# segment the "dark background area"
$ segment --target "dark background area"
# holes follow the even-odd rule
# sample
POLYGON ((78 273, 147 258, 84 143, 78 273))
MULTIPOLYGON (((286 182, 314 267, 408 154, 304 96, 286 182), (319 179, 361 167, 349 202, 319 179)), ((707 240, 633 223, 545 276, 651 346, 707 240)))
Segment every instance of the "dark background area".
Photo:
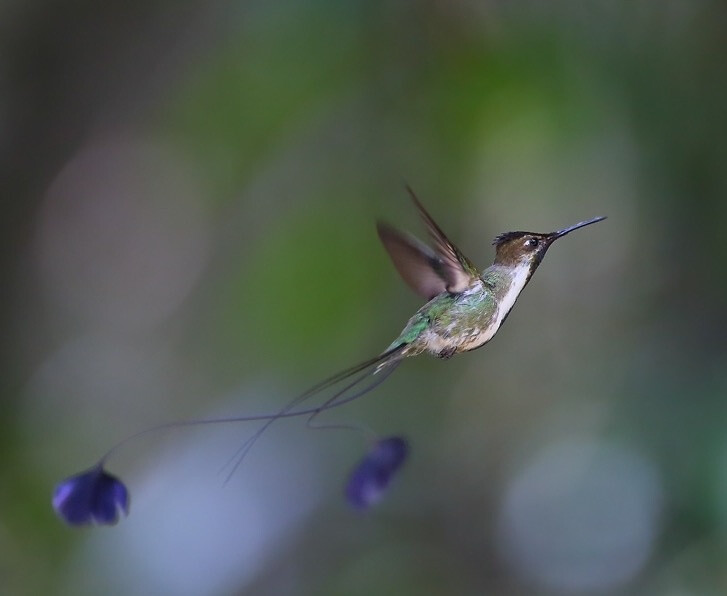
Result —
POLYGON ((727 13, 719 2, 151 2, 122 4, 9 0, 0 4, 0 125, 2 392, 0 432, 0 582, 7 593, 118 594, 721 594, 727 592, 727 429, 725 345, 727 182, 727 13), (492 262, 492 237, 510 229, 551 231, 600 214, 610 219, 556 243, 496 339, 481 350, 445 362, 423 357, 406 363, 375 393, 328 416, 326 420, 366 424, 383 434, 404 434, 412 444, 412 458, 382 505, 362 516, 348 509, 341 495, 343 481, 366 447, 357 434, 307 431, 301 422, 282 422, 262 439, 227 485, 218 470, 254 427, 245 425, 170 433, 130 445, 110 463, 132 490, 132 515, 114 528, 71 530, 54 517, 49 498, 56 481, 91 464, 116 440, 157 421, 272 411, 315 381, 383 350, 422 302, 401 283, 378 242, 373 224, 377 216, 424 237, 423 228, 403 189, 409 183, 446 232, 482 268, 492 262))

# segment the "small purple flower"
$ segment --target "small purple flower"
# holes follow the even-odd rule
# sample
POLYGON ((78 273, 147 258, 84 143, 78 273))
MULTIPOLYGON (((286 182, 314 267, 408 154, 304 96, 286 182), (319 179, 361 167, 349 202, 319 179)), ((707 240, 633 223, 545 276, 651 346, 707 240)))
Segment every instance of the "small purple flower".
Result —
POLYGON ((126 487, 119 479, 109 474, 103 469, 103 465, 100 463, 91 469, 66 479, 59 483, 55 488, 52 500, 53 507, 59 517, 72 526, 77 526, 93 523, 103 525, 115 525, 119 519, 120 512, 127 516, 129 509, 129 495, 126 487))
POLYGON ((408 454, 408 444, 402 437, 388 437, 378 441, 354 469, 345 488, 345 494, 348 501, 353 507, 363 510, 379 502, 393 477, 403 464, 408 454))

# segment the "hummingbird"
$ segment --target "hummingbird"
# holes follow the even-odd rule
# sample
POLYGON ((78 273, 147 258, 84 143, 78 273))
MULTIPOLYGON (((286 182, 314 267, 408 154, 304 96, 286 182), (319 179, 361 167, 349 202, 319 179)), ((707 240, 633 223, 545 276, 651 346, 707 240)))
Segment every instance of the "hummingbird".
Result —
MULTIPOLYGON (((58 515, 71 525, 91 523, 112 524, 117 522, 119 510, 128 514, 129 495, 121 480, 105 472, 104 466, 109 457, 125 444, 149 433, 176 428, 213 424, 259 421, 264 423, 237 451, 225 466, 230 468, 228 480, 266 429, 276 421, 285 418, 306 416, 310 427, 320 413, 353 401, 380 385, 404 359, 426 353, 443 359, 482 347, 493 338, 509 315, 517 300, 554 242, 576 230, 604 220, 605 216, 595 217, 557 231, 546 233, 513 231, 500 234, 494 238, 495 256, 493 264, 480 271, 446 235, 407 185, 407 190, 428 231, 433 247, 381 221, 377 222, 378 235, 399 274, 408 286, 427 301, 409 320, 395 340, 379 355, 327 378, 296 397, 275 413, 171 422, 147 428, 116 443, 88 470, 67 478, 56 486, 52 503, 58 515), (301 405, 314 397, 323 399, 316 407, 301 405)), ((348 487, 349 499, 356 506, 365 506, 376 500, 406 456, 406 444, 401 437, 389 437, 378 442, 356 470, 348 487)), ((349 426, 331 424, 330 428, 354 428, 349 426)))
POLYGON ((495 258, 492 265, 481 272, 445 234, 426 210, 411 188, 406 186, 411 198, 425 224, 435 247, 431 247, 381 221, 377 223, 378 235, 403 280, 417 293, 428 301, 409 320, 402 332, 382 356, 383 363, 427 352, 442 359, 481 347, 492 339, 506 319, 550 247, 556 240, 578 229, 605 220, 604 216, 596 217, 550 233, 515 231, 500 234, 494 238, 495 258))

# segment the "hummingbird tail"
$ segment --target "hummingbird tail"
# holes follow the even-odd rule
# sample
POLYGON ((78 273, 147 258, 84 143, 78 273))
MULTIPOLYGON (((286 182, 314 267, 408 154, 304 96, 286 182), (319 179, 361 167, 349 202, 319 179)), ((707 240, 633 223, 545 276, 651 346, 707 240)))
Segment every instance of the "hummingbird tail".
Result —
MULTIPOLYGON (((322 426, 313 426, 312 421, 324 411, 346 404, 370 392, 382 384, 397 367, 405 356, 407 344, 400 344, 376 357, 344 370, 320 382, 295 398, 275 414, 264 417, 265 423, 251 436, 245 441, 219 471, 229 470, 225 479, 225 484, 229 481, 259 438, 276 420, 287 417, 308 416, 307 426, 319 429, 326 428, 351 429, 355 427, 342 425, 322 426), (293 409, 307 400, 339 385, 345 381, 349 381, 344 386, 334 390, 333 394, 316 407, 297 410, 293 409), (374 378, 371 382, 361 387, 362 382, 374 378)), ((247 416, 238 421, 250 420, 247 416)))
POLYGON ((254 444, 271 424, 279 419, 306 416, 312 419, 324 411, 338 407, 358 398, 374 389, 386 379, 406 355, 408 344, 402 343, 384 352, 378 356, 341 371, 325 379, 294 398, 284 407, 274 413, 216 418, 185 420, 166 423, 144 429, 123 439, 111 447, 99 460, 99 465, 103 465, 115 452, 128 443, 148 434, 186 427, 260 421, 264 423, 235 453, 221 470, 231 467, 225 482, 230 479, 254 444), (319 406, 297 409, 302 403, 326 391, 331 390, 346 381, 350 381, 336 391, 319 406), (361 389, 360 384, 374 375, 378 377, 361 389))

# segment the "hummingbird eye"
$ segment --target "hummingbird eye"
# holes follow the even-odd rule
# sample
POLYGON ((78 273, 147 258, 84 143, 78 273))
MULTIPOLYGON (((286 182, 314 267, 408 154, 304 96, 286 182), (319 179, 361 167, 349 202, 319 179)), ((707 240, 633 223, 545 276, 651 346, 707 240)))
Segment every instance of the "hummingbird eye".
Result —
POLYGON ((526 247, 534 249, 535 248, 539 245, 539 241, 536 237, 531 237, 526 240, 525 245, 526 247))

